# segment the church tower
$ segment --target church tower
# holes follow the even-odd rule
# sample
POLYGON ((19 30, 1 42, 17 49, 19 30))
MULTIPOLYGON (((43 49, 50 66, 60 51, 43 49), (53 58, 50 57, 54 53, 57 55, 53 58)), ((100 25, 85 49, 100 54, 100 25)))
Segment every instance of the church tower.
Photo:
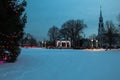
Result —
POLYGON ((103 18, 102 14, 101 5, 100 8, 100 13, 98 26, 98 39, 99 43, 98 41, 99 47, 103 47, 103 46, 104 40, 103 42, 104 35, 103 35, 105 31, 104 26, 103 18))
POLYGON ((103 18, 102 13, 101 6, 100 9, 100 14, 98 27, 98 35, 102 35, 104 32, 105 31, 104 26, 103 18))

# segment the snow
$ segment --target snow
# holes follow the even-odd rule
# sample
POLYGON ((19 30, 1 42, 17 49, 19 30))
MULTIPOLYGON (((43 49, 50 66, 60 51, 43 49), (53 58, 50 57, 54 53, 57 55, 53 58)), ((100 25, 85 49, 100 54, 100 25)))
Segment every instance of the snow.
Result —
POLYGON ((18 60, 14 63, 10 63, 0 64, 0 80, 120 80, 120 50, 111 50, 106 51, 102 49, 103 50, 81 50, 63 49, 49 49, 31 48, 23 48, 21 54, 18 58, 18 60))

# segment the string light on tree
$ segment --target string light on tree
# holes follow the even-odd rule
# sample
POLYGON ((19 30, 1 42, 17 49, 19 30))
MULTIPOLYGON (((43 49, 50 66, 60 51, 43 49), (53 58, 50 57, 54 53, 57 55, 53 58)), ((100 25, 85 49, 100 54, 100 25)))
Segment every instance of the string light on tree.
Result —
POLYGON ((1 26, 0 33, 0 52, 1 50, 0 55, 0 59, 2 58, 3 60, 6 54, 5 51, 6 53, 6 51, 10 53, 9 55, 9 59, 7 61, 13 62, 15 61, 17 57, 20 53, 19 43, 18 43, 22 37, 23 29, 25 25, 26 22, 22 21, 27 19, 24 17, 27 15, 22 13, 24 12, 26 5, 26 1, 24 0, 20 2, 17 1, 19 0, 0 0, 1 5, 0 6, 0 10, 2 6, 2 8, 3 8, 0 13, 1 16, 2 14, 2 17, 0 17, 0 23, 1 21, 0 28, 1 26), (19 31, 21 31, 20 33, 19 35, 19 31), (4 4, 6 5, 3 5, 4 4), (22 9, 24 10, 21 10, 22 9))

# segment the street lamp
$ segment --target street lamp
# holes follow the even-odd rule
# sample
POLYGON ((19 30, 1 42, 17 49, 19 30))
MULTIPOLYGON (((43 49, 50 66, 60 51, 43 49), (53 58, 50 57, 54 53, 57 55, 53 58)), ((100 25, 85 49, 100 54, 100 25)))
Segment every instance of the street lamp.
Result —
POLYGON ((96 40, 96 48, 98 48, 98 40, 96 40))
POLYGON ((45 44, 45 49, 46 47, 46 41, 44 42, 45 44))
POLYGON ((93 49, 93 39, 91 39, 91 44, 92 42, 91 46, 93 49))
POLYGON ((44 41, 42 41, 42 48, 44 44, 44 41))

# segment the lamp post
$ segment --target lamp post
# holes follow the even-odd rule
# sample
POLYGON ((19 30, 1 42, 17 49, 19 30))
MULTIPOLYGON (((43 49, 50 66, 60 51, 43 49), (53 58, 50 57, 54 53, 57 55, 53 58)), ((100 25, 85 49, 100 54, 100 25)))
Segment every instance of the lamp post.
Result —
POLYGON ((91 39, 91 46, 93 49, 93 39, 91 39))
POLYGON ((42 41, 42 48, 44 44, 44 41, 42 41))
POLYGON ((98 40, 96 40, 96 48, 98 48, 98 40))
POLYGON ((46 41, 44 43, 45 45, 45 49, 46 47, 46 41))

